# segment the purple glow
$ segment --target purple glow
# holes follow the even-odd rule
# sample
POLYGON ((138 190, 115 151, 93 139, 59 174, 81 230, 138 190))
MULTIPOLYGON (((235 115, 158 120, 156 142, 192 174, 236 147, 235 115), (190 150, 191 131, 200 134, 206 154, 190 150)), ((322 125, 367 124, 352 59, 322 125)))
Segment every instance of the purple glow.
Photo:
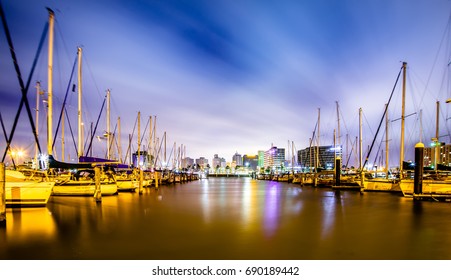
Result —
MULTIPOLYGON (((211 159, 215 153, 228 159, 237 151, 242 154, 257 154, 258 150, 268 150, 271 142, 282 148, 288 140, 294 141, 298 150, 307 147, 317 120, 317 108, 321 108, 321 144, 330 145, 333 141, 333 131, 336 126, 335 101, 339 101, 347 131, 342 130, 342 140, 346 132, 352 137, 358 135, 358 109, 362 106, 367 121, 365 145, 369 144, 391 90, 402 61, 407 61, 410 69, 422 81, 428 80, 447 23, 450 4, 446 1, 415 0, 411 1, 285 1, 281 3, 243 1, 239 5, 226 1, 76 1, 18 1, 4 1, 3 5, 24 81, 29 73, 40 37, 47 19, 46 5, 55 11, 56 22, 54 68, 54 82, 55 106, 60 110, 77 46, 83 46, 84 123, 96 122, 106 89, 112 89, 112 127, 121 116, 123 150, 128 144, 128 135, 132 133, 138 111, 142 113, 142 131, 149 116, 157 116, 157 132, 160 138, 166 130, 169 144, 175 142, 187 146, 187 156, 194 158, 204 157, 211 159)), ((0 94, 2 98, 0 109, 9 134, 20 100, 20 90, 3 33, 0 45, 0 94)), ((450 60, 439 56, 440 64, 433 73, 428 89, 409 88, 408 112, 423 108, 424 121, 434 118, 435 100, 444 100, 449 96, 441 88, 442 66, 450 60), (411 98, 412 94, 423 96, 426 91, 429 98, 411 98), (425 104, 412 104, 421 99, 425 104)), ((31 109, 35 107, 34 82, 40 80, 45 90, 47 86, 46 46, 44 47, 28 92, 31 109)), ((31 155, 33 137, 24 109, 15 138, 16 145, 27 146, 31 155)), ((70 94, 68 108, 72 126, 76 126, 76 94, 70 94)), ((40 143, 45 146, 45 118, 40 116, 40 143)), ((435 133, 435 127, 424 125, 424 139, 435 133)), ((105 155, 105 144, 95 146, 96 156, 105 155)), ((411 118, 406 125, 416 132, 415 119, 411 118)), ((70 136, 66 134, 66 149, 73 149, 70 136)), ((391 109, 393 119, 399 117, 399 109, 391 109)), ((104 114, 98 126, 104 130, 106 123, 104 114)), ((397 155, 396 148, 393 144, 392 156, 397 155)), ((55 150, 60 150, 60 139, 55 150)), ((443 115, 449 114, 446 106, 443 115)), ((5 141, 2 135, 0 148, 5 141)), ((417 143, 417 137, 410 142, 417 143)))

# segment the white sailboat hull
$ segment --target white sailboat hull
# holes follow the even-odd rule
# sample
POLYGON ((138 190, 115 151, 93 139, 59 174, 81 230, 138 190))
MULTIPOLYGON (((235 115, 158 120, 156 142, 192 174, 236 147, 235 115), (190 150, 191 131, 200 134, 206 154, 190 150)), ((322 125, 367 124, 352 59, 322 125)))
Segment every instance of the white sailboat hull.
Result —
POLYGON ((32 181, 16 182, 8 182, 7 180, 5 189, 6 207, 45 207, 52 192, 52 188, 54 187, 54 182, 36 182, 32 181))
MULTIPOLYGON (((90 181, 71 181, 60 184, 54 184, 52 195, 57 196, 94 196, 95 192, 95 183, 90 181)), ((117 186, 116 182, 102 182, 100 187, 102 196, 105 195, 113 195, 117 194, 118 190, 118 186, 117 186)))
POLYGON ((135 191, 139 186, 139 182, 135 180, 116 180, 118 192, 119 191, 135 191))
MULTIPOLYGON (((447 195, 451 195, 451 181, 442 180, 423 180, 422 193, 423 194, 430 194, 447 195)), ((401 187, 402 191, 405 196, 412 196, 414 191, 414 180, 409 179, 407 180, 403 180, 401 183, 401 187)))
POLYGON ((364 190, 367 191, 379 191, 396 192, 400 192, 401 190, 399 181, 395 180, 385 179, 381 178, 377 178, 375 179, 368 179, 364 181, 364 190))

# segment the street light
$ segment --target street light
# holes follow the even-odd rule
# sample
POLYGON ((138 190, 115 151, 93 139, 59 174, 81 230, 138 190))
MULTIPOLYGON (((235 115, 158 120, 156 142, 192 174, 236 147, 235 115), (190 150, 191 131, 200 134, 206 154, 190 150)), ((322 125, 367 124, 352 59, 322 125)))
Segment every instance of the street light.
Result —
POLYGON ((446 103, 451 103, 451 98, 450 98, 446 100, 446 103))

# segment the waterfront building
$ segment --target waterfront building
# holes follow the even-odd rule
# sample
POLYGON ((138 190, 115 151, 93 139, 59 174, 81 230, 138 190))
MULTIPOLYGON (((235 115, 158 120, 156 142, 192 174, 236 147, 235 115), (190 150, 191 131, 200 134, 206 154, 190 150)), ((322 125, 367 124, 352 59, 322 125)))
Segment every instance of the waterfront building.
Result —
POLYGON ((214 154, 214 156, 212 160, 212 168, 221 167, 221 158, 219 158, 218 154, 214 154))
POLYGON ((258 166, 259 168, 263 168, 265 167, 264 162, 265 155, 265 151, 259 150, 258 153, 258 166))
POLYGON ((272 146, 269 150, 265 151, 264 158, 264 164, 265 168, 269 168, 274 171, 282 169, 286 166, 284 166, 285 158, 285 149, 281 148, 277 148, 276 146, 272 146))
POLYGON ((200 158, 195 160, 196 164, 200 166, 202 168, 207 168, 208 163, 208 159, 204 158, 205 157, 200 157, 200 158))
POLYGON ((187 157, 183 159, 182 160, 182 168, 186 168, 193 167, 194 163, 194 159, 190 158, 191 157, 187 157))
POLYGON ((241 155, 236 152, 232 157, 232 162, 236 163, 235 164, 235 166, 243 166, 243 161, 241 155))
POLYGON ((333 169, 335 161, 335 149, 333 145, 331 146, 316 146, 308 147, 302 150, 298 150, 298 163, 301 168, 306 168, 315 167, 315 159, 319 160, 318 161, 318 167, 329 169, 333 169))
POLYGON ((243 166, 248 167, 250 171, 251 170, 255 171, 258 169, 258 165, 259 159, 258 155, 243 155, 243 166))
POLYGON ((424 150, 424 166, 430 167, 434 167, 436 165, 434 164, 439 164, 447 166, 451 166, 451 144, 447 144, 443 142, 442 142, 435 144, 436 143, 431 143, 429 147, 425 147, 424 150), (438 153, 437 151, 436 149, 438 149, 438 153), (437 158, 436 154, 438 154, 437 158))
POLYGON ((212 160, 212 163, 211 168, 216 169, 217 167, 221 168, 225 168, 226 166, 226 162, 225 158, 222 158, 217 155, 219 154, 215 154, 212 160))

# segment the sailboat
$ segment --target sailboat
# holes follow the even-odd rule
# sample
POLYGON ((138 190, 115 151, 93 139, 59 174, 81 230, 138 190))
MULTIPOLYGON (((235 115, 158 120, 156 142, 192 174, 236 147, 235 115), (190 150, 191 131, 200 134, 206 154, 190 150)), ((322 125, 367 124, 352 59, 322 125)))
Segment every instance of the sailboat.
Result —
MULTIPOLYGON (((362 170, 363 188, 366 191, 380 191, 401 192, 400 182, 403 178, 404 152, 405 118, 405 102, 406 80, 406 75, 407 63, 403 62, 401 71, 403 75, 402 90, 402 101, 401 124, 400 151, 400 160, 399 173, 398 177, 389 177, 387 172, 385 178, 380 178, 377 176, 373 176, 368 173, 363 172, 363 167, 365 166, 366 162, 359 168, 362 170)), ((384 112, 384 117, 387 118, 388 103, 384 112)), ((368 151, 367 162, 370 151, 368 151)), ((388 166, 388 156, 387 159, 387 164, 388 166)), ((388 153, 388 146, 386 150, 388 153)), ((401 73, 400 71, 398 78, 401 73)), ((397 78, 396 84, 398 80, 397 78)))
MULTIPOLYGON (((52 195, 57 196, 84 196, 89 195, 93 196, 96 192, 95 174, 94 167, 98 166, 102 167, 100 178, 100 187, 102 195, 112 195, 117 194, 118 190, 117 184, 111 170, 112 161, 80 163, 68 163, 55 160, 52 154, 52 143, 50 140, 48 146, 49 160, 49 169, 54 170, 76 170, 67 174, 59 174, 55 178, 55 184, 53 188, 52 195)), ((78 69, 78 154, 79 157, 83 157, 82 119, 82 95, 81 76, 82 48, 77 47, 78 69)), ((48 115, 49 139, 52 139, 52 112, 53 108, 49 106, 48 115)), ((51 80, 52 74, 49 72, 49 88, 51 88, 51 80)), ((50 93, 49 91, 49 103, 50 105, 50 93)), ((49 53, 49 57, 53 56, 49 53)), ((49 69, 53 68, 49 66, 49 69)))
MULTIPOLYGON (((19 170, 5 170, 5 203, 7 207, 21 207, 42 206, 46 205, 51 194, 54 183, 47 180, 46 176, 38 177, 32 179, 26 176, 19 170)), ((21 87, 22 95, 21 105, 24 103, 30 113, 27 97, 26 99, 27 89, 24 85, 17 61, 11 38, 7 25, 5 24, 5 30, 12 58, 19 81, 21 87)), ((17 124, 17 119, 23 106, 19 106, 19 108, 13 128, 10 139, 7 139, 7 145, 3 159, 4 160, 6 153, 10 148, 13 132, 17 124)), ((53 27, 54 18, 54 14, 52 10, 48 9, 49 13, 49 28, 53 27)), ((39 146, 37 139, 37 133, 32 121, 31 115, 29 114, 30 121, 38 148, 39 146)), ((6 23, 5 13, 0 5, 2 19, 4 24, 6 23)), ((31 73, 33 73, 34 64, 31 73)))
MULTIPOLYGON (((130 169, 128 165, 120 163, 119 161, 111 159, 111 145, 112 141, 110 139, 113 134, 113 138, 115 134, 110 132, 110 90, 108 89, 106 94, 107 112, 107 131, 106 129, 107 154, 106 158, 101 158, 79 155, 79 163, 90 163, 92 164, 99 163, 106 166, 108 171, 113 176, 116 182, 117 186, 117 191, 125 192, 126 191, 135 191, 138 187, 138 176, 130 169)), ((120 117, 118 120, 119 132, 120 130, 120 117)), ((120 138, 120 131, 119 133, 119 140, 120 138)))
POLYGON ((55 182, 44 180, 40 181, 28 179, 22 172, 15 170, 5 170, 6 184, 5 188, 6 206, 9 207, 42 207, 46 206, 53 189, 55 182))
POLYGON ((400 186, 404 196, 410 197, 427 198, 451 198, 451 179, 449 169, 444 172, 439 169, 443 166, 439 162, 441 156, 440 153, 440 145, 438 141, 439 137, 439 115, 440 108, 439 103, 437 100, 436 113, 436 134, 434 139, 435 143, 434 147, 435 153, 435 160, 434 169, 426 171, 422 165, 424 172, 423 175, 421 193, 415 194, 414 191, 414 179, 408 178, 401 181, 400 186))

